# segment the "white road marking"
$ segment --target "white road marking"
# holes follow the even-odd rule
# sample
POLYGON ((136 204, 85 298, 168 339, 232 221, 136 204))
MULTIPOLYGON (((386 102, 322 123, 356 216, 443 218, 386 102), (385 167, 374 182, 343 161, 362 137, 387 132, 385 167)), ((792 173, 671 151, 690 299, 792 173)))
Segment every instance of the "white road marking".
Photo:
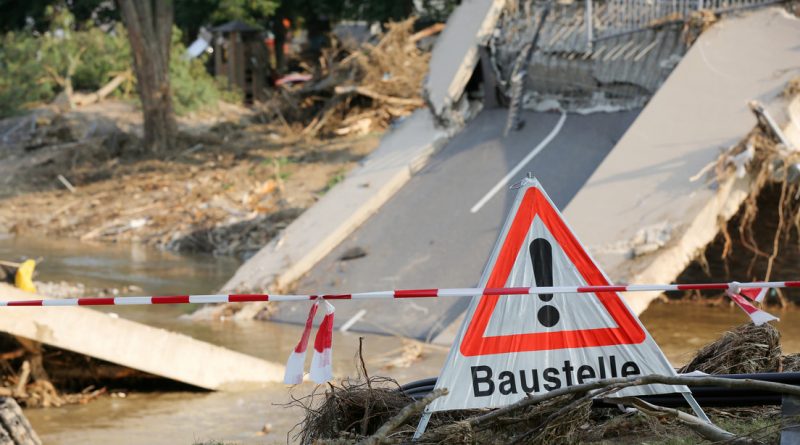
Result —
POLYGON ((476 213, 496 194, 512 179, 540 152, 552 141, 562 128, 567 116, 566 112, 562 112, 561 117, 549 134, 521 161, 505 176, 482 198, 470 209, 470 213, 476 213))
POLYGON ((367 311, 365 309, 361 309, 352 317, 345 323, 340 327, 339 332, 346 332, 357 322, 365 315, 367 311))

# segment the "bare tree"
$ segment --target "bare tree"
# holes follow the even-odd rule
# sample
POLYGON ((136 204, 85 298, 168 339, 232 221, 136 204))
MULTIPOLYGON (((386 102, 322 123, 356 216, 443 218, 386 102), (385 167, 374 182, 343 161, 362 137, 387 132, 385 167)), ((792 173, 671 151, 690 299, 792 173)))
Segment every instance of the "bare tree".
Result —
POLYGON ((169 80, 169 65, 174 9, 173 0, 118 0, 122 17, 126 27, 134 61, 134 67, 138 84, 138 90, 143 108, 145 143, 146 148, 154 152, 166 150, 175 143, 177 131, 169 80))

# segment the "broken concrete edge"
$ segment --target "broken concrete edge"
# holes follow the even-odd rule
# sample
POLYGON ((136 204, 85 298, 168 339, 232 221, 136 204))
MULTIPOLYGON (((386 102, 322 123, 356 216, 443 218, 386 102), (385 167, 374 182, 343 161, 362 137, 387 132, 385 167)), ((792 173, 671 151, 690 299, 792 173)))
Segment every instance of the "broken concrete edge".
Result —
POLYGON ((293 222, 278 236, 245 263, 223 287, 221 292, 261 291, 268 290, 273 292, 285 290, 301 277, 359 227, 411 179, 413 175, 425 166, 432 155, 441 148, 461 127, 439 128, 436 124, 433 116, 428 109, 420 109, 383 137, 379 147, 342 181, 293 222))
POLYGON ((797 95, 791 99, 787 108, 788 122, 783 130, 786 137, 796 150, 800 150, 800 95, 797 95))
MULTIPOLYGON (((696 259, 715 238, 719 232, 721 224, 726 224, 739 210, 741 206, 752 192, 749 175, 742 178, 730 178, 720 183, 717 194, 701 211, 685 231, 683 237, 676 242, 672 242, 655 253, 656 258, 650 258, 649 264, 631 275, 631 283, 670 283, 696 259)), ((787 121, 782 127, 785 136, 794 147, 800 147, 800 96, 796 96, 790 100, 785 109, 786 113, 784 116, 787 121)), ((641 314, 661 292, 643 292, 626 296, 626 301, 636 314, 641 314)), ((635 262, 631 269, 636 269, 635 262)))
MULTIPOLYGON (((752 190, 749 176, 742 178, 730 178, 720 183, 717 192, 688 225, 679 239, 673 239, 665 246, 653 253, 640 257, 646 262, 646 266, 638 266, 635 258, 629 266, 632 269, 642 268, 631 274, 631 283, 672 283, 689 265, 715 238, 719 232, 721 224, 727 224, 728 220, 735 215, 752 190)), ((623 295, 630 308, 639 316, 661 292, 638 292, 623 295)))
POLYGON ((453 107, 461 97, 467 84, 473 73, 479 58, 479 46, 485 43, 492 34, 505 4, 504 0, 473 0, 463 2, 455 9, 446 22, 446 26, 437 40, 432 51, 430 67, 423 89, 423 95, 437 118, 443 118, 453 107))
MULTIPOLYGON (((78 307, 5 307, 0 312, 0 331, 56 347, 209 390, 242 390, 283 381, 284 368, 282 364, 273 363, 195 339, 185 335, 149 326, 90 309, 78 307)), ((25 292, 5 284, 0 284, 0 297, 4 300, 25 300, 44 297, 25 292)))

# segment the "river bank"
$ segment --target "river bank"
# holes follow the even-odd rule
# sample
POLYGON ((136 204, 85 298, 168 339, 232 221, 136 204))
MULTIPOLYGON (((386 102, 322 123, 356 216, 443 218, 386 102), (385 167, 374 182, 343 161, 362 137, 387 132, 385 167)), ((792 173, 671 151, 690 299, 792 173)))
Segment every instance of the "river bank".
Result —
POLYGON ((380 135, 376 133, 345 136, 331 140, 289 138, 281 125, 260 123, 256 113, 236 108, 238 116, 227 120, 185 122, 179 144, 168 153, 149 154, 139 151, 137 133, 141 118, 137 109, 131 104, 111 101, 60 114, 42 111, 34 115, 35 131, 27 138, 0 146, 2 189, 0 196, 0 232, 20 236, 43 236, 105 242, 134 242, 175 251, 204 252, 245 258, 257 250, 337 182, 377 145, 380 135))

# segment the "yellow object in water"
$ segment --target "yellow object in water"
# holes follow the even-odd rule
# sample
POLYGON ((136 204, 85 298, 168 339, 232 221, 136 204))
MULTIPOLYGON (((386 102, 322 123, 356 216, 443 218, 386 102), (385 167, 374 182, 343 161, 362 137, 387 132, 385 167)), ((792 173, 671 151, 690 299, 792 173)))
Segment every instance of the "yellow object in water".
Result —
POLYGON ((36 288, 32 280, 33 275, 36 264, 35 260, 29 259, 21 264, 17 270, 15 276, 15 286, 24 291, 34 293, 36 292, 36 288))

